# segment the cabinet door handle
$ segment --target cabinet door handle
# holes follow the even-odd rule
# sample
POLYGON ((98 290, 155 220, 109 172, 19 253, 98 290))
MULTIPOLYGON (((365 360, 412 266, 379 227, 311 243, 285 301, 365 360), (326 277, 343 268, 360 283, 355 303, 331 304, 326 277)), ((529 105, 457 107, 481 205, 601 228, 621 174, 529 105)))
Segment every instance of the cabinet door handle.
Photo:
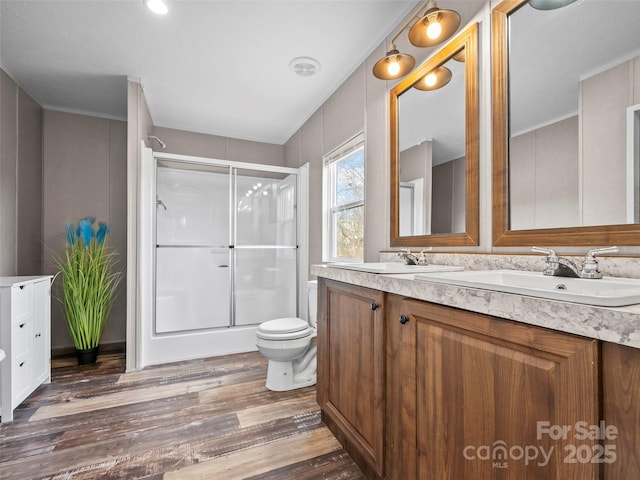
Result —
POLYGON ((370 306, 372 311, 378 310, 379 306, 377 303, 373 302, 370 306))
POLYGON ((41 333, 38 333, 34 336, 37 338, 41 337, 41 333))
POLYGON ((21 324, 20 323, 19 328, 23 328, 26 324, 26 322, 21 324))
POLYGON ((25 287, 25 285, 20 285, 19 288, 21 290, 23 290, 25 287))
POLYGON ((24 361, 20 363, 19 366, 19 367, 23 367, 25 363, 24 361))
POLYGON ((409 320, 409 316, 404 315, 400 315, 399 319, 401 324, 406 324, 409 320))

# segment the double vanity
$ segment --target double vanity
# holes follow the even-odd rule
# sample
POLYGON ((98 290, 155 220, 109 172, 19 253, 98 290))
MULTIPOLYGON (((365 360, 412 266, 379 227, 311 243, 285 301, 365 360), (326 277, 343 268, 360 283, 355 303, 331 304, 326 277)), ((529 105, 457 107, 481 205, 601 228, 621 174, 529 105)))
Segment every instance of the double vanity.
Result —
POLYGON ((503 0, 472 19, 463 30, 389 90, 389 248, 443 247, 460 252, 434 254, 440 267, 381 264, 314 266, 310 272, 318 277, 318 398, 324 421, 369 478, 459 480, 493 479, 620 480, 640 479, 640 280, 599 277, 593 249, 579 264, 544 248, 547 258, 539 267, 519 252, 535 244, 570 251, 578 247, 618 245, 626 257, 609 257, 606 270, 616 277, 640 278, 637 249, 640 244, 640 134, 639 2, 535 2, 528 0, 503 0), (454 75, 446 88, 425 92, 418 86, 427 73, 446 66, 454 75), (605 39, 592 34, 605 16, 617 30, 605 39), (491 126, 483 124, 490 101, 491 126), (555 270, 575 277, 555 276, 555 270), (482 231, 492 234, 481 240, 482 231))
POLYGON ((547 479, 627 479, 640 477, 640 305, 637 306, 640 280, 606 278, 593 280, 546 276, 541 273, 510 270, 479 271, 443 266, 397 266, 408 273, 370 273, 396 270, 389 265, 313 266, 312 273, 318 276, 318 398, 324 421, 369 478, 410 479, 542 478, 547 479), (566 290, 553 288, 564 283, 566 290))

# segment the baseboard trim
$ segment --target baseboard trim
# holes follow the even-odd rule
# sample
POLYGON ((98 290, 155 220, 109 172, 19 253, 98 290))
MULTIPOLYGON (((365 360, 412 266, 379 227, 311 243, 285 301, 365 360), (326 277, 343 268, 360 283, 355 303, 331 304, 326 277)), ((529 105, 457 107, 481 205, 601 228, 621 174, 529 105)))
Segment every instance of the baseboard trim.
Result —
MULTIPOLYGON (((105 343, 99 345, 99 353, 103 354, 106 353, 125 353, 126 349, 126 342, 113 342, 111 343, 105 343)), ((72 346, 65 347, 60 347, 52 348, 51 353, 52 359, 58 358, 62 358, 75 355, 75 348, 72 346)))

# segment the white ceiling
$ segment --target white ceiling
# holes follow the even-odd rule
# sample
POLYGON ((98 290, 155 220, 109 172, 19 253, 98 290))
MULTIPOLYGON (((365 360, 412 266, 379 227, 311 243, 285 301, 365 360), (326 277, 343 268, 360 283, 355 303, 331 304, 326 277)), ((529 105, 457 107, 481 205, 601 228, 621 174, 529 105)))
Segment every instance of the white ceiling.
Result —
POLYGON ((1 0, 0 5, 1 26, 0 47, 0 65, 39 103, 46 108, 81 112, 126 119, 126 76, 138 78, 142 82, 154 125, 282 145, 389 34, 419 2, 404 0, 357 0, 211 1, 166 0, 170 11, 166 16, 155 15, 144 6, 142 0, 67 1, 48 0, 1 0), (289 70, 289 61, 298 56, 314 56, 321 64, 320 72, 314 77, 301 77, 289 70))

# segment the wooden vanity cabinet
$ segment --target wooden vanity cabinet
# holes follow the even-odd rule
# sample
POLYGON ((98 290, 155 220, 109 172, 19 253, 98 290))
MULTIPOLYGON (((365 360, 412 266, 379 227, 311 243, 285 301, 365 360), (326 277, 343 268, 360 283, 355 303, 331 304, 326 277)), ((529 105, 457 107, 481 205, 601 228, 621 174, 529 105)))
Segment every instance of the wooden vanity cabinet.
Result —
POLYGON ((384 471, 383 457, 384 441, 384 415, 385 411, 384 392, 384 292, 355 286, 320 278, 318 288, 318 348, 317 399, 322 411, 323 420, 368 478, 382 478, 384 471))
POLYGON ((616 461, 603 463, 603 480, 617 480, 640 479, 640 349, 606 342, 602 343, 602 397, 603 421, 616 429, 616 433, 602 440, 603 444, 613 445, 615 449, 616 461))
POLYGON ((582 337, 320 278, 318 294, 318 400, 326 423, 368 478, 399 480, 528 480, 627 480, 640 477, 640 350, 606 344, 582 337), (599 426, 602 418, 609 424, 626 425, 614 444, 582 433, 599 426), (611 455, 600 448, 610 443, 619 460, 609 464, 596 461, 611 455))
POLYGON ((576 440, 575 426, 579 422, 598 426, 598 346, 597 341, 420 301, 388 295, 387 354, 387 476, 391 479, 406 480, 431 478, 440 480, 479 479, 503 479, 586 480, 599 478, 599 464, 587 462, 567 463, 574 449, 584 444, 590 455, 598 440, 576 440), (551 428, 570 426, 566 438, 553 439, 548 433, 538 434, 538 421, 551 428), (518 457, 526 446, 538 449, 539 458, 529 461, 518 457), (545 466, 539 449, 552 452, 545 466), (492 458, 485 459, 489 451, 492 458))

